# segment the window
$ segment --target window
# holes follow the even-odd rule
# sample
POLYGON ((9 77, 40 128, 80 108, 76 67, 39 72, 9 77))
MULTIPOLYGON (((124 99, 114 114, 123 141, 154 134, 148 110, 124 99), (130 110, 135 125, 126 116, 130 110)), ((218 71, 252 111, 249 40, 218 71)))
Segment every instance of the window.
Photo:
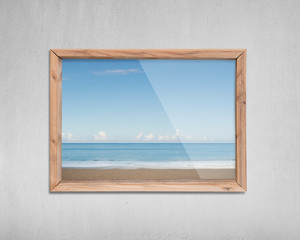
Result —
POLYGON ((50 191, 57 191, 246 191, 246 109, 246 93, 245 78, 246 50, 77 50, 55 49, 50 51, 50 191))

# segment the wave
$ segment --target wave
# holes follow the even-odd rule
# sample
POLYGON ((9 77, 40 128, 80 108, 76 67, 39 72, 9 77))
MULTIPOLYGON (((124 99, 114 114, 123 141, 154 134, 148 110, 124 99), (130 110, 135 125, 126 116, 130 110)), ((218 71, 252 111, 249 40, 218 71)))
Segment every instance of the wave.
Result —
POLYGON ((105 169, 139 169, 143 168, 150 169, 221 169, 230 169, 235 168, 235 161, 231 160, 207 161, 200 160, 202 161, 169 161, 165 162, 145 161, 134 161, 136 162, 128 161, 62 161, 62 168, 84 168, 88 169, 92 168, 105 169))

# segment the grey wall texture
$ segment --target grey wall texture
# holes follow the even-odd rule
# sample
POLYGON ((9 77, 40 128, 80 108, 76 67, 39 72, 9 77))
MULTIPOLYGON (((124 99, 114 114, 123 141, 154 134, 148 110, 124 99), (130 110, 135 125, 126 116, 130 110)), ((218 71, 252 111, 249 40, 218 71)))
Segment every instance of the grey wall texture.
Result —
POLYGON ((105 1, 88 0, 48 1, 27 0, 23 1, 1 1, 0 6, 0 55, 1 76, 0 94, 0 239, 202 239, 300 239, 300 233, 300 92, 300 28, 299 24, 300 2, 288 0, 284 1, 235 0, 173 1, 138 0, 120 1, 115 0, 105 1), (50 48, 238 48, 248 48, 247 71, 247 128, 248 192, 244 194, 208 193, 75 193, 49 194, 49 52, 50 48))

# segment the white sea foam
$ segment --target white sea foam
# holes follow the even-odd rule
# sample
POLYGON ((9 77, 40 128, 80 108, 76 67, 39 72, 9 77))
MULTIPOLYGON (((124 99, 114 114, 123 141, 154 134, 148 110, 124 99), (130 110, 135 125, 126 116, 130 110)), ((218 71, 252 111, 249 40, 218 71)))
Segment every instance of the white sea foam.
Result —
POLYGON ((129 161, 62 161, 62 168, 84 168, 89 169, 93 168, 106 169, 139 169, 143 168, 150 169, 230 169, 235 168, 235 161, 226 161, 222 160, 218 161, 200 161, 171 161, 161 162, 147 161, 149 162, 141 161, 137 161, 133 162, 129 161))

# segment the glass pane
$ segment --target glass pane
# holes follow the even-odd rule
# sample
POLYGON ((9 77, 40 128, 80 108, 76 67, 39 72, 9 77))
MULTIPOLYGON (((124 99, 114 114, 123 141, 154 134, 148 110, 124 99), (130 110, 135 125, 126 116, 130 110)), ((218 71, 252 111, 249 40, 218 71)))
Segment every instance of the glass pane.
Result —
POLYGON ((211 179, 235 179, 235 60, 137 60, 63 59, 62 110, 62 157, 63 179, 140 180, 188 180, 211 179))

